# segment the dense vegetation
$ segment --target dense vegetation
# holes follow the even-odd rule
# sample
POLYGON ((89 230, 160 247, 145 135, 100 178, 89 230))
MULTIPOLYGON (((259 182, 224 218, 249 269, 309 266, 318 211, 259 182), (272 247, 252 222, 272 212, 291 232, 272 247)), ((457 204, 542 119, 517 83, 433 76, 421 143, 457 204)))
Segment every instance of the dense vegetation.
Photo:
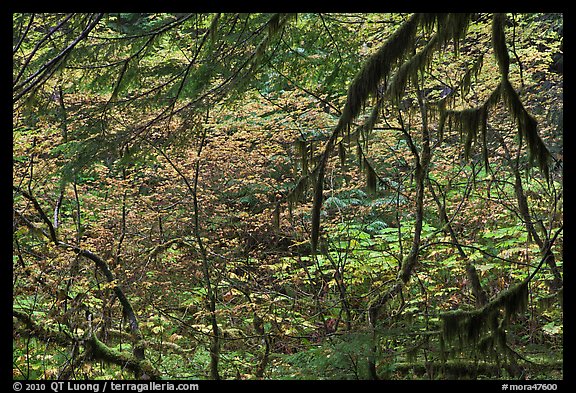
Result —
POLYGON ((563 351, 563 121, 562 14, 142 14, 13 14, 13 378, 23 379, 562 379, 563 351))

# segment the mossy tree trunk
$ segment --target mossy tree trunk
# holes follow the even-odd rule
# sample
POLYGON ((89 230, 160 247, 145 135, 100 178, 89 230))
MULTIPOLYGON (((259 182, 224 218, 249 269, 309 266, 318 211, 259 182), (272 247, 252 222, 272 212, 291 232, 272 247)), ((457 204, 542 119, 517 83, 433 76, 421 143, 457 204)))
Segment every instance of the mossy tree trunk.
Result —
MULTIPOLYGON (((109 284, 113 284, 112 290, 122 306, 122 313, 124 317, 128 322, 133 342, 133 356, 137 362, 141 362, 145 360, 145 355, 144 340, 139 325, 138 318, 130 302, 120 285, 116 284, 116 279, 108 264, 102 257, 91 251, 80 247, 76 245, 71 245, 59 240, 55 228, 34 196, 18 187, 13 186, 14 190, 22 195, 32 203, 36 211, 43 221, 48 227, 48 232, 37 228, 34 224, 22 216, 19 216, 22 220, 29 228, 35 232, 40 233, 54 243, 56 247, 66 250, 71 250, 78 256, 83 257, 93 262, 98 270, 102 273, 109 284)), ((138 379, 142 377, 141 370, 135 368, 135 377, 138 379)), ((87 318, 91 318, 90 314, 87 318)))

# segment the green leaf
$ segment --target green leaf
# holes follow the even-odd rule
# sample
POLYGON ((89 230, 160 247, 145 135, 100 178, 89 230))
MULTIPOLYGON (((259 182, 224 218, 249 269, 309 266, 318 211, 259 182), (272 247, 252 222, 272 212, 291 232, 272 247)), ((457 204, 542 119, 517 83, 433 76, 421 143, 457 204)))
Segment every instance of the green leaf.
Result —
POLYGON ((563 327, 562 325, 558 325, 554 322, 550 322, 548 323, 542 327, 542 329, 546 334, 551 335, 558 335, 563 333, 563 327))
POLYGON ((476 264, 474 265, 476 269, 484 273, 485 272, 494 268, 498 266, 497 265, 493 263, 488 263, 484 264, 476 264))

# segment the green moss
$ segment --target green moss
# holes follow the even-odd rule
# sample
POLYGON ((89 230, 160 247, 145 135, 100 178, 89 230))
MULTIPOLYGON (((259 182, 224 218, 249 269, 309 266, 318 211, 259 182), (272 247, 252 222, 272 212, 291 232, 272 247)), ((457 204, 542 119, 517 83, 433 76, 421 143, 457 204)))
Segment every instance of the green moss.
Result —
POLYGON ((477 349, 483 354, 488 354, 497 346, 502 349, 506 347, 506 333, 505 328, 513 316, 525 311, 528 303, 528 281, 523 281, 501 292, 497 297, 480 309, 470 310, 457 310, 441 314, 442 322, 442 346, 457 341, 457 348, 462 350, 469 346, 477 349))
MULTIPOLYGON (((159 371, 155 369, 151 362, 145 359, 141 360, 137 359, 133 354, 125 351, 120 351, 109 347, 98 339, 93 333, 87 344, 87 348, 94 359, 103 360, 104 362, 116 364, 126 368, 134 372, 137 378, 142 378, 159 379, 160 375, 159 371)), ((140 348, 144 345, 141 343, 136 343, 135 347, 140 348)))

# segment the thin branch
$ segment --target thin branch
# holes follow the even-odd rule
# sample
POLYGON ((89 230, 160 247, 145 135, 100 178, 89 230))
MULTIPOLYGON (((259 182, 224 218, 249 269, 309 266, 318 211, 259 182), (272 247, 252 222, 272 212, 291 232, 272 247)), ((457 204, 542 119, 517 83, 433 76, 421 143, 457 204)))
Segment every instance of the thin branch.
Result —
MULTIPOLYGON (((36 199, 30 194, 25 191, 13 186, 13 189, 22 194, 24 197, 32 202, 37 212, 41 217, 44 222, 49 228, 50 234, 37 228, 36 226, 15 210, 16 213, 30 229, 40 232, 54 242, 56 246, 73 251, 77 254, 86 258, 94 262, 96 266, 104 275, 108 283, 115 283, 115 278, 106 261, 96 254, 89 250, 81 248, 77 245, 73 245, 58 240, 52 223, 48 218, 36 199)), ((145 359, 144 352, 144 348, 142 345, 143 337, 139 327, 138 319, 130 302, 123 291, 118 284, 114 284, 113 290, 120 302, 123 308, 123 314, 128 319, 131 331, 135 341, 133 349, 134 356, 137 360, 141 361, 145 359)))
MULTIPOLYGON (((61 21, 58 25, 53 28, 43 37, 38 41, 25 61, 16 77, 13 81, 13 87, 14 91, 18 90, 20 85, 16 85, 22 76, 29 64, 32 59, 44 42, 50 38, 50 36, 60 29, 64 24, 74 16, 74 14, 68 14, 65 19, 61 21)), ((31 20, 34 18, 32 16, 31 20)), ((23 84, 27 83, 25 81, 23 84)))
POLYGON ((55 229, 51 221, 47 216, 42 208, 36 198, 29 193, 16 186, 13 186, 13 190, 17 191, 32 203, 42 219, 43 222, 48 226, 50 233, 49 238, 56 244, 58 244, 58 241, 55 229))
POLYGON ((92 21, 81 33, 78 37, 58 54, 46 63, 39 67, 39 69, 25 80, 19 84, 13 84, 13 91, 16 92, 21 90, 13 99, 13 103, 15 103, 21 99, 24 95, 34 88, 36 88, 48 79, 44 77, 48 71, 52 73, 47 75, 50 76, 55 71, 56 67, 74 48, 78 43, 88 36, 88 35, 96 26, 103 16, 102 12, 100 14, 96 14, 96 16, 92 21))
POLYGON ((340 62, 341 63, 343 62, 342 53, 341 55, 340 49, 338 44, 334 38, 328 27, 322 14, 323 13, 320 13, 318 14, 322 22, 323 26, 326 31, 328 35, 332 41, 337 51, 340 62))
POLYGON ((523 90, 525 86, 523 75, 523 68, 522 63, 517 53, 516 48, 516 27, 515 14, 513 13, 513 24, 512 45, 512 51, 516 59, 519 69, 521 84, 523 90))
POLYGON ((34 18, 35 14, 33 12, 30 16, 29 20, 24 32, 23 32, 18 41, 16 45, 13 49, 13 56, 18 51, 23 41, 27 35, 34 20, 34 18))
POLYGON ((527 279, 527 281, 531 281, 533 278, 541 268, 544 263, 548 258, 551 251, 552 247, 558 236, 563 230, 563 223, 557 230, 554 235, 550 240, 547 245, 548 246, 544 249, 542 253, 543 255, 537 267, 527 279))

